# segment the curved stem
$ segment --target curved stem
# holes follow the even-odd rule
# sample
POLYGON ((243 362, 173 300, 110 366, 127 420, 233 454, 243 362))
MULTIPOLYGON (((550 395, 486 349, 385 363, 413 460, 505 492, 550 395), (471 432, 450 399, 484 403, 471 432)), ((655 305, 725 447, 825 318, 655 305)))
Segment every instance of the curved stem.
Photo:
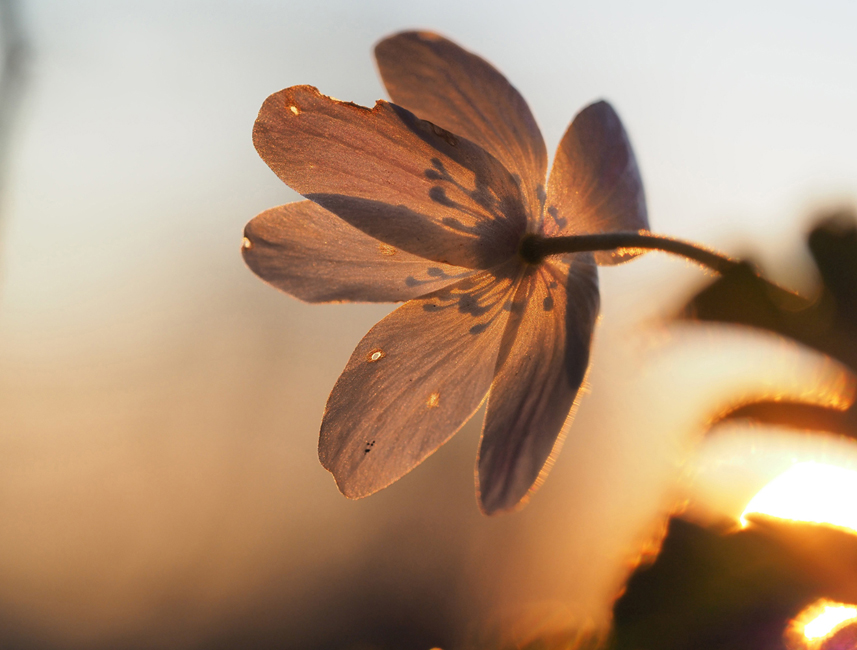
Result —
POLYGON ((536 262, 547 256, 566 253, 600 251, 623 249, 643 249, 658 250, 691 259, 719 273, 725 272, 738 264, 736 260, 691 243, 662 236, 638 232, 615 232, 613 233, 551 237, 547 238, 535 235, 525 238, 520 247, 520 253, 527 261, 536 262))

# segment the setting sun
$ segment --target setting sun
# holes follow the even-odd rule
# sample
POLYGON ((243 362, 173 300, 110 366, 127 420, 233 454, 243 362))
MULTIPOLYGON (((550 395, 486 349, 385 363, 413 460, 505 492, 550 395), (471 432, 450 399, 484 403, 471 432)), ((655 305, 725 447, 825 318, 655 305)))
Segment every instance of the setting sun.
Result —
POLYGON ((746 517, 751 514, 759 514, 798 521, 830 525, 857 531, 857 471, 813 462, 806 462, 795 465, 769 483, 756 494, 746 507, 741 517, 742 526, 747 524, 746 517))
POLYGON ((854 623, 857 618, 857 606, 853 605, 838 603, 823 599, 816 602, 806 608, 792 621, 786 634, 789 647, 805 649, 814 649, 821 648, 825 643, 843 630, 846 626, 854 623))
POLYGON ((804 626, 804 636, 808 639, 813 640, 823 638, 827 636, 839 626, 846 622, 857 618, 857 607, 841 605, 826 605, 822 613, 817 616, 804 626))

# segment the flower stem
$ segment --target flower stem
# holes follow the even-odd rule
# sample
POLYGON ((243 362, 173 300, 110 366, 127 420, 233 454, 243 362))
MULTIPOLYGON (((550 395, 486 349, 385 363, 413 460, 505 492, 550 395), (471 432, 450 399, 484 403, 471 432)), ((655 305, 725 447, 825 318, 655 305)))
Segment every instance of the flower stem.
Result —
POLYGON ((663 236, 650 234, 643 232, 613 232, 613 233, 551 237, 547 238, 535 235, 525 238, 520 247, 520 254, 526 261, 537 262, 547 256, 568 253, 591 251, 603 251, 621 249, 644 249, 657 250, 681 256, 694 261, 719 273, 723 273, 739 264, 736 260, 691 243, 663 236))

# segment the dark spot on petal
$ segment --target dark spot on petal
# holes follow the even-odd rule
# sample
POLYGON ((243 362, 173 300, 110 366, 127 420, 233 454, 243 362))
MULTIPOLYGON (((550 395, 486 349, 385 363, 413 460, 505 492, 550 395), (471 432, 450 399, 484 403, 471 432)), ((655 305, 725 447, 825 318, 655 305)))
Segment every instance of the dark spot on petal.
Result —
POLYGON ((442 205, 449 207, 454 207, 455 203, 447 197, 445 190, 439 186, 433 186, 429 192, 429 197, 434 201, 442 205))
POLYGON ((551 216, 554 221, 560 228, 564 228, 567 224, 567 219, 560 217, 557 209, 554 205, 547 208, 547 213, 551 216))

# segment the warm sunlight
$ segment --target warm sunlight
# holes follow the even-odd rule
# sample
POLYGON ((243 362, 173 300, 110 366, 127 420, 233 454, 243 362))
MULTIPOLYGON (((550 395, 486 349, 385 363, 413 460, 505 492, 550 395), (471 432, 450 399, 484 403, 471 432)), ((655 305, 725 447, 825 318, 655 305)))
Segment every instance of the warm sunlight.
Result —
POLYGON ((812 462, 806 462, 795 465, 772 481, 756 494, 746 507, 741 518, 742 526, 747 524, 746 517, 750 514, 761 514, 798 521, 826 524, 857 531, 857 471, 835 466, 812 462))
POLYGON ((829 635, 832 631, 845 622, 857 618, 857 607, 841 605, 829 605, 824 607, 824 611, 811 621, 804 626, 804 636, 809 640, 819 639, 829 635))
POLYGON ((822 599, 805 608, 792 622, 788 634, 795 646, 807 648, 817 648, 841 630, 847 624, 853 622, 857 619, 857 606, 833 602, 822 599))

